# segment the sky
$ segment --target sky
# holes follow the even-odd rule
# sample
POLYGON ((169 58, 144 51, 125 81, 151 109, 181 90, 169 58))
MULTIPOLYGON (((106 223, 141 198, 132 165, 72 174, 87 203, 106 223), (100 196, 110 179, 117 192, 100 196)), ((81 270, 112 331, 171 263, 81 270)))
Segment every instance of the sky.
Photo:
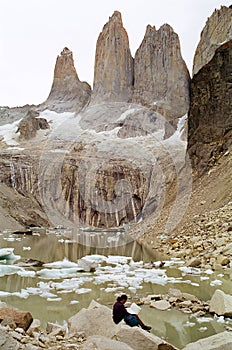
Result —
POLYGON ((97 38, 103 27, 115 10, 121 11, 123 24, 128 34, 133 57, 144 36, 146 27, 149 24, 158 28, 165 23, 170 24, 178 35, 180 39, 182 55, 191 73, 192 63, 195 50, 200 38, 200 34, 208 17, 212 14, 215 8, 219 9, 221 5, 231 6, 232 0, 107 0, 0 0, 0 106, 21 106, 27 104, 38 104, 46 100, 51 88, 56 58, 64 47, 68 47, 73 53, 76 70, 81 81, 87 81, 91 86, 93 82, 95 50, 97 38))

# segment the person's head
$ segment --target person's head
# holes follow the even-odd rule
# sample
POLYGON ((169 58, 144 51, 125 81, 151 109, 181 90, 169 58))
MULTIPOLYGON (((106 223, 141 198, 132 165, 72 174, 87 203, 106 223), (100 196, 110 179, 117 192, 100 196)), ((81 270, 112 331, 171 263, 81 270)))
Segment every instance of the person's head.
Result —
POLYGON ((127 295, 124 294, 120 296, 117 298, 117 301, 123 303, 124 304, 127 300, 127 295))

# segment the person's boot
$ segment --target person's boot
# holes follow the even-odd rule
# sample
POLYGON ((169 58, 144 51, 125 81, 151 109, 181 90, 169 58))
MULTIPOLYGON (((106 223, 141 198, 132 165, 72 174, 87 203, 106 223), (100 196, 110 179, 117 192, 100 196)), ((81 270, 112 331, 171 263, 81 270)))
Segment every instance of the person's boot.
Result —
POLYGON ((149 331, 150 331, 152 327, 150 326, 144 325, 140 326, 142 327, 142 329, 149 331))

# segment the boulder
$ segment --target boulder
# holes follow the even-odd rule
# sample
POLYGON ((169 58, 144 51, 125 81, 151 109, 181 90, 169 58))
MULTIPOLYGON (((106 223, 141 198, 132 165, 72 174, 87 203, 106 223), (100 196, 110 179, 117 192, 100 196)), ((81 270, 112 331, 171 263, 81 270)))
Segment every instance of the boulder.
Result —
POLYGON ((217 289, 213 295, 210 301, 210 306, 209 311, 218 315, 229 316, 231 317, 232 315, 232 296, 224 293, 224 292, 218 289, 217 289))
POLYGON ((150 350, 177 350, 177 348, 168 343, 164 340, 138 327, 135 327, 121 326, 121 329, 115 334, 114 339, 116 339, 120 341, 122 341, 130 346, 135 350, 139 350, 143 349, 150 350))
POLYGON ((84 332, 86 336, 98 335, 102 336, 111 337, 120 329, 120 325, 115 325, 112 319, 112 310, 109 308, 94 301, 92 301, 87 309, 85 308, 81 309, 77 314, 68 319, 68 325, 69 335, 73 335, 79 332, 84 332))
POLYGON ((181 350, 230 350, 232 349, 232 333, 230 332, 224 331, 226 332, 219 333, 215 335, 202 339, 192 343, 190 343, 181 350))
POLYGON ((19 349, 19 345, 17 341, 6 331, 5 330, 0 328, 0 349, 3 350, 17 350, 19 349))
POLYGON ((151 307, 161 310, 166 310, 170 308, 171 306, 171 304, 166 300, 160 300, 156 301, 151 301, 150 306, 151 307))
POLYGON ((6 308, 1 308, 0 311, 0 322, 1 322, 6 318, 10 318, 14 321, 17 326, 18 327, 22 328, 26 331, 30 326, 33 320, 32 316, 30 312, 23 311, 19 311, 14 309, 6 308))
POLYGON ((87 340, 81 347, 80 349, 83 350, 129 350, 134 350, 130 346, 120 341, 113 340, 103 336, 92 336, 87 339, 87 340))
POLYGON ((31 110, 29 110, 25 118, 22 119, 19 125, 17 132, 21 133, 20 134, 19 139, 22 140, 28 140, 36 136, 36 132, 41 129, 49 129, 49 125, 46 119, 44 118, 38 118, 39 114, 38 112, 31 110))

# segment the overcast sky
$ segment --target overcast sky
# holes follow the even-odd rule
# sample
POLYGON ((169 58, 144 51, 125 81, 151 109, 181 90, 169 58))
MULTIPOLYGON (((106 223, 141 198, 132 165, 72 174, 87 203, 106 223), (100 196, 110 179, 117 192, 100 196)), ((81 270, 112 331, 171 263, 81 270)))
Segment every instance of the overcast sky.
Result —
POLYGON ((94 64, 95 49, 97 38, 103 27, 115 10, 121 11, 124 26, 127 31, 133 56, 142 41, 147 24, 154 25, 158 29, 163 23, 169 23, 180 37, 182 55, 191 71, 194 52, 200 37, 200 33, 207 19, 215 9, 223 5, 229 6, 232 1, 227 0, 114 0, 0 0, 0 106, 13 106, 43 102, 47 97, 51 87, 56 57, 66 45, 73 52, 75 65, 80 80, 84 80, 92 85, 94 64))

